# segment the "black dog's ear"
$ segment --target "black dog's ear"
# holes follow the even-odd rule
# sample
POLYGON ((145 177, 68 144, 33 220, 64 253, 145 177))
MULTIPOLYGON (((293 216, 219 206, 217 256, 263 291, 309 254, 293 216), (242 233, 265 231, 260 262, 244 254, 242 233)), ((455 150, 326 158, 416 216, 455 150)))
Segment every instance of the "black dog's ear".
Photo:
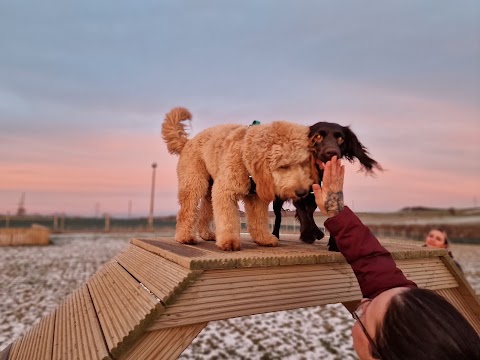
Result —
POLYGON ((350 161, 353 162, 356 157, 359 160, 362 166, 362 169, 365 169, 369 173, 373 173, 375 168, 378 170, 382 171, 382 168, 374 159, 370 158, 368 151, 358 139, 351 129, 347 126, 343 128, 345 135, 344 143, 345 147, 342 151, 342 155, 350 161))

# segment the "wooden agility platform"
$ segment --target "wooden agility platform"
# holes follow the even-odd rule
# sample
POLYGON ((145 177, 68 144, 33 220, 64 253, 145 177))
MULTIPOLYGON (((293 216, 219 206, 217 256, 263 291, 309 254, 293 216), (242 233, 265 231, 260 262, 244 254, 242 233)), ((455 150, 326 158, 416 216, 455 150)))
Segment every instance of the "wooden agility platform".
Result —
MULTIPOLYGON (((195 246, 178 244, 172 238, 132 239, 127 247, 107 263, 82 286, 71 294, 52 312, 0 354, 0 360, 121 359, 137 360, 176 359, 210 321, 255 314, 342 302, 348 309, 352 309, 362 297, 354 273, 341 254, 328 252, 325 239, 312 245, 302 244, 297 235, 282 235, 280 246, 273 248, 259 247, 245 235, 242 239, 242 250, 238 252, 224 252, 217 249, 214 243, 201 241, 195 246)), ((394 240, 381 240, 382 244, 391 252, 399 267, 407 277, 422 287, 434 290, 449 300, 470 322, 480 334, 480 301, 469 284, 448 255, 446 250, 422 248, 418 245, 394 240)))

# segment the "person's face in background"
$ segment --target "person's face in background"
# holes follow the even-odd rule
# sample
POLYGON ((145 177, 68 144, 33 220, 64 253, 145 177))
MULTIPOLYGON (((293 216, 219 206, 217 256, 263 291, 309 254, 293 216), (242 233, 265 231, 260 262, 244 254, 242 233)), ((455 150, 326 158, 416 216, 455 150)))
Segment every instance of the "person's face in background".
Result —
POLYGON ((425 243, 427 247, 436 248, 447 248, 447 244, 445 242, 445 237, 446 239, 445 233, 439 230, 433 229, 428 233, 428 234, 425 240, 425 243))

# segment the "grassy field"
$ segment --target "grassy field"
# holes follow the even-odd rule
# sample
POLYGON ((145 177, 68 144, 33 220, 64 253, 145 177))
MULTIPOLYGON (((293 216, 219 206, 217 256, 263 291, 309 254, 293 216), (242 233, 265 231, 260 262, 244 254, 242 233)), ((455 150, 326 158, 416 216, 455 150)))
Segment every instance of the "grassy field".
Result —
MULTIPOLYGON (((0 294, 0 350, 19 337, 42 317, 51 312, 65 297, 82 284, 100 267, 128 244, 129 239, 137 234, 115 234, 91 233, 89 234, 66 234, 52 235, 52 246, 13 247, 3 248, 0 252, 0 281, 3 290, 0 294)), ((327 305, 244 317, 212 322, 205 328, 181 356, 182 360, 195 359, 250 359, 254 360, 281 359, 356 359, 351 342, 350 329, 353 324, 351 316, 341 304, 327 305)), ((452 248, 455 258, 463 267, 466 277, 476 292, 480 294, 480 245, 453 244, 452 248)), ((173 235, 173 228, 167 233, 154 235, 173 235)), ((137 235, 144 237, 153 236, 145 233, 137 235)))

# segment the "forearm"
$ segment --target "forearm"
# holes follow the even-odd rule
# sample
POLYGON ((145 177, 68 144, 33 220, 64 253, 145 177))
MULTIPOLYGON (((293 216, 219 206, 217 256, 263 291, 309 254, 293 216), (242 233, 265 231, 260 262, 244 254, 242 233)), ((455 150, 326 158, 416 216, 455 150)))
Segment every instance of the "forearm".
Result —
POLYGON ((362 293, 364 297, 372 298, 384 291, 396 287, 416 287, 415 283, 407 279, 401 271, 396 265, 390 253, 382 246, 371 232, 346 205, 343 210, 336 215, 330 218, 325 222, 325 226, 336 239, 338 247, 352 268, 358 280, 362 293))

